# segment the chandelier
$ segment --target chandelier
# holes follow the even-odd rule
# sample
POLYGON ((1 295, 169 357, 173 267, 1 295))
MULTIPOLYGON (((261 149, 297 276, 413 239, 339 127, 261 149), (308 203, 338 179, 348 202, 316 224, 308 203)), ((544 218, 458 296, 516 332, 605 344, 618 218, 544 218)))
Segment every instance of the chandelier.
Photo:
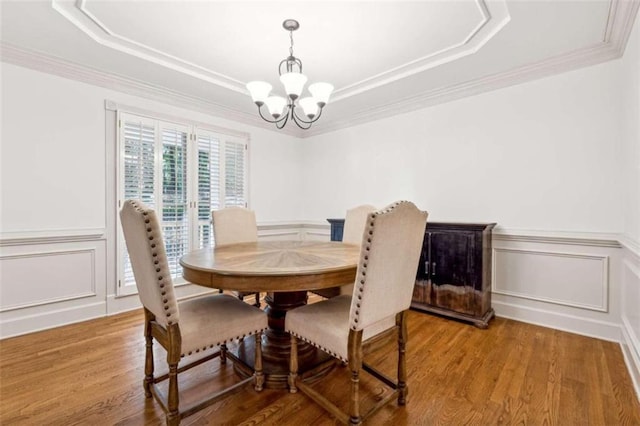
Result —
POLYGON ((287 97, 270 95, 272 88, 271 84, 261 81, 248 82, 246 86, 250 93, 253 101, 257 106, 260 117, 266 121, 275 124, 278 129, 282 129, 290 119, 300 128, 307 129, 319 119, 333 89, 331 84, 324 82, 317 82, 307 87, 312 96, 300 98, 307 78, 302 72, 302 61, 293 55, 293 32, 299 28, 299 23, 292 19, 286 19, 282 25, 285 30, 289 31, 290 41, 289 56, 280 62, 279 67, 280 80, 284 87, 287 97), (265 117, 262 108, 265 104, 272 118, 265 117), (304 116, 298 115, 296 108, 302 108, 304 116))

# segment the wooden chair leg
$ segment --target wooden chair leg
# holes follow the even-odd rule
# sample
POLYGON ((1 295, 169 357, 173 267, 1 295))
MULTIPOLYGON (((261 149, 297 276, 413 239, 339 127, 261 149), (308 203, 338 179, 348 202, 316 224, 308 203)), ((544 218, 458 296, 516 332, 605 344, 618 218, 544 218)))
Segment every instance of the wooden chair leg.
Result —
POLYGON ((406 364, 406 348, 407 334, 406 315, 406 311, 397 314, 396 322, 398 327, 398 392, 398 405, 405 405, 408 392, 408 388, 406 382, 407 377, 406 364))
POLYGON ((181 337, 179 328, 177 324, 171 324, 168 328, 168 336, 167 361, 169 369, 168 375, 169 379, 167 402, 167 408, 166 421, 168 426, 176 426, 180 423, 179 400, 178 371, 178 365, 180 360, 181 344, 181 337))
POLYGON ((256 292, 255 295, 255 301, 254 306, 258 307, 259 309, 261 306, 260 297, 260 293, 258 292, 256 292))
POLYGON ((153 348, 153 340, 151 328, 151 322, 153 318, 153 314, 145 309, 145 327, 144 331, 146 351, 145 352, 145 377, 143 380, 143 386, 146 398, 152 398, 151 387, 153 384, 154 365, 153 348))
POLYGON ((168 400, 167 407, 168 411, 166 416, 166 420, 167 426, 176 426, 180 424, 179 403, 178 387, 177 376, 177 367, 178 363, 169 363, 169 379, 168 400))
POLYGON ((349 367, 351 374, 351 394, 349 410, 349 424, 354 425, 359 425, 363 422, 360 414, 359 393, 359 373, 362 366, 363 359, 362 342, 362 330, 355 332, 351 330, 349 334, 348 351, 349 367))
POLYGON ((261 347, 262 339, 262 332, 255 333, 255 358, 254 362, 255 368, 254 367, 255 375, 255 390, 259 392, 262 391, 264 383, 265 378, 264 378, 262 362, 262 345, 261 347))
POLYGON ((288 379, 289 391, 291 393, 297 393, 296 381, 298 368, 297 338, 292 334, 291 337, 290 367, 289 370, 290 370, 288 379))

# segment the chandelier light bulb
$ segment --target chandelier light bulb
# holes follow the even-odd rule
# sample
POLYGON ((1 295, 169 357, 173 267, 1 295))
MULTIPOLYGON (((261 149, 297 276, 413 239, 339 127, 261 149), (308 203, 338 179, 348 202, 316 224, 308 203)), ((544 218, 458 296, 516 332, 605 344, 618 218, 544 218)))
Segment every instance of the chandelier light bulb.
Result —
POLYGON ((280 80, 284 86, 286 94, 293 100, 298 98, 302 92, 305 84, 307 80, 307 78, 304 74, 295 72, 289 72, 281 75, 280 80))
POLYGON ((317 82, 309 86, 309 91, 312 95, 317 101, 317 102, 320 107, 324 107, 328 102, 331 94, 334 88, 334 86, 329 83, 323 82, 317 82))
POLYGON ((246 87, 250 93, 251 96, 254 103, 258 104, 260 106, 264 104, 270 93, 272 89, 271 84, 261 81, 253 81, 246 84, 246 87))
POLYGON ((287 102, 285 98, 278 96, 269 96, 265 101, 267 107, 270 113, 274 118, 274 119, 278 119, 282 114, 287 102))
POLYGON ((303 109, 305 114, 310 120, 314 118, 318 111, 318 104, 316 99, 312 97, 305 97, 298 101, 300 105, 303 109))

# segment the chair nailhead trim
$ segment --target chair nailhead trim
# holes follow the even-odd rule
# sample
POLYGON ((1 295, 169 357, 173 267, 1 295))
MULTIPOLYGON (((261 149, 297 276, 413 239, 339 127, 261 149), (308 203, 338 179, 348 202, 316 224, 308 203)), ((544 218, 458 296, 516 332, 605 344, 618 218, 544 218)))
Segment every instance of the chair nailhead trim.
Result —
POLYGON ((288 332, 293 335, 297 338, 318 348, 334 357, 339 359, 342 361, 347 362, 349 361, 345 358, 321 345, 318 345, 317 343, 310 340, 290 330, 285 330, 288 332))
POLYGON ((186 356, 192 355, 194 353, 198 353, 205 350, 213 348, 217 346, 226 345, 228 342, 238 340, 242 338, 264 332, 266 328, 257 329, 241 336, 237 336, 237 337, 210 344, 200 349, 200 348, 190 351, 186 353, 183 353, 180 355, 182 359, 186 356))
MULTIPOLYGON (((366 241, 365 252, 370 252, 372 241, 374 237, 374 232, 373 232, 377 217, 381 215, 389 213, 395 209, 398 206, 408 202, 406 201, 398 201, 382 211, 374 212, 369 214, 368 227, 368 237, 366 241)), ((357 296, 358 300, 362 300, 362 294, 364 290, 364 286, 366 285, 366 271, 369 258, 367 253, 362 258, 359 268, 362 276, 357 285, 357 296)), ((360 307, 360 303, 356 303, 356 308, 353 313, 353 321, 351 325, 351 330, 356 330, 359 319, 360 307)))
MULTIPOLYGON (((162 268, 158 259, 158 253, 156 250, 157 244, 153 242, 156 236, 154 233, 154 228, 151 224, 151 220, 147 217, 149 214, 149 210, 143 210, 139 204, 135 202, 131 202, 133 207, 144 216, 145 216, 144 223, 148 225, 146 229, 148 240, 150 242, 150 247, 152 250, 152 254, 154 265, 156 265, 156 273, 158 273, 157 280, 160 289, 164 289, 165 285, 163 281, 164 277, 162 273, 162 268)), ((162 301, 164 305, 163 307, 165 311, 170 311, 170 307, 168 304, 170 298, 164 298, 162 301)), ((161 296, 166 296, 167 291, 161 291, 161 296)), ((165 317, 170 318, 172 314, 167 312, 165 317)), ((169 325, 173 324, 174 321, 168 320, 169 325)))

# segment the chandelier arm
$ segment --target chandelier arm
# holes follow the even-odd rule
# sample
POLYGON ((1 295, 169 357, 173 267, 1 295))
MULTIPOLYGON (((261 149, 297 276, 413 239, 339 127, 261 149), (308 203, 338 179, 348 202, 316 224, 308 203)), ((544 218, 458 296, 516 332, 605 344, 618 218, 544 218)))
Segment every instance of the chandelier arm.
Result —
POLYGON ((290 111, 287 111, 287 113, 281 121, 281 124, 277 122, 276 124, 276 128, 280 130, 280 129, 284 128, 287 123, 288 119, 289 119, 290 111))
MULTIPOLYGON (((285 120, 288 115, 288 110, 286 115, 283 115, 283 117, 275 120, 272 120, 265 117, 262 112, 261 106, 258 106, 258 109, 260 117, 265 121, 269 122, 270 123, 274 123, 276 124, 285 120)), ((286 107, 289 108, 289 106, 286 107)))
POLYGON ((301 119, 295 112, 296 111, 292 109, 291 115, 293 120, 298 127, 304 130, 306 130, 310 128, 313 122, 308 122, 301 119))

